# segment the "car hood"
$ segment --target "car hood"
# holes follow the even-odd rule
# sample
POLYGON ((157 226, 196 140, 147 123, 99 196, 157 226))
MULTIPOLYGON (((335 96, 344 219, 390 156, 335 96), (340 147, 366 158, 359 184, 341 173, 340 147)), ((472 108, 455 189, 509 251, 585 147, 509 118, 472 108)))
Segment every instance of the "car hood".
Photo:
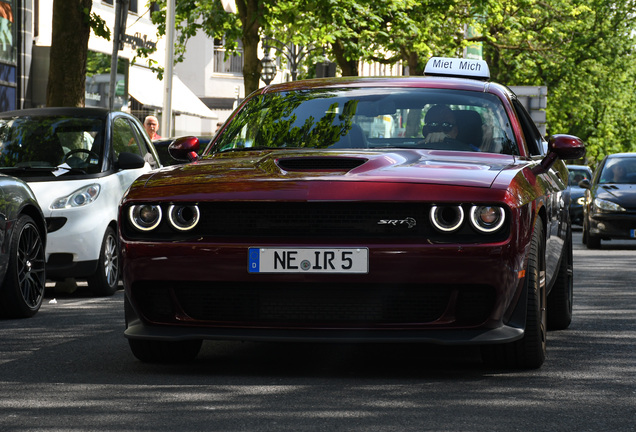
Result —
POLYGON ((636 208, 636 184, 613 184, 598 185, 596 193, 596 197, 614 202, 626 208, 636 208))
POLYGON ((291 180, 396 182, 453 185, 490 188, 502 171, 515 166, 515 156, 480 153, 421 150, 395 150, 383 152, 341 152, 309 150, 278 151, 247 151, 218 154, 191 164, 173 166, 158 170, 145 178, 145 187, 160 187, 207 183, 250 182, 273 182, 291 180))

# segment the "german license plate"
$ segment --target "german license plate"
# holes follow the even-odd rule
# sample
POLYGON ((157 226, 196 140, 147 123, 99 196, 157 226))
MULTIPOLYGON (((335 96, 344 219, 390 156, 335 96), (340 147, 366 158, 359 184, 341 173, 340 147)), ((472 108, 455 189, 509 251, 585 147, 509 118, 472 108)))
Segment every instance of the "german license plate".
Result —
POLYGON ((251 247, 248 254, 248 273, 368 273, 368 248, 265 248, 251 247))
POLYGON ((632 238, 636 238, 636 229, 631 229, 630 232, 630 237, 632 238))

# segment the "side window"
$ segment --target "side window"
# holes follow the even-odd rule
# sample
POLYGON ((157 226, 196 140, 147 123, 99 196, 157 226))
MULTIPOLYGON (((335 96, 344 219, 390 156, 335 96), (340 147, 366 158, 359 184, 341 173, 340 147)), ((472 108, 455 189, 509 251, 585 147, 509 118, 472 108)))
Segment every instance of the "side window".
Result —
POLYGON ((543 139, 534 122, 522 104, 517 99, 513 99, 513 104, 521 125, 526 141, 530 155, 543 155, 545 152, 543 148, 543 139))
POLYGON ((142 155, 138 144, 136 136, 129 122, 125 119, 120 117, 115 119, 113 123, 112 140, 113 148, 116 158, 123 152, 133 153, 142 155))

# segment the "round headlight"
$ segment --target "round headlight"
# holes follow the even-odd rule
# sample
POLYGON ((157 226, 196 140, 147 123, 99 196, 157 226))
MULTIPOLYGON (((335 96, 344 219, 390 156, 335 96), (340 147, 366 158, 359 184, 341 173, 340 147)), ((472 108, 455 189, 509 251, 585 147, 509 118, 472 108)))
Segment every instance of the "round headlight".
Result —
POLYGON ((162 217, 162 211, 159 205, 143 204, 141 205, 134 205, 129 208, 129 217, 131 222, 135 228, 141 231, 149 231, 155 228, 160 224, 162 217))
POLYGON ((172 226, 177 229, 183 231, 189 230, 195 227, 199 221, 200 215, 199 208, 195 205, 170 205, 168 212, 168 217, 172 226))
POLYGON ((486 206, 473 206, 471 209, 470 216, 471 224, 478 230, 485 233, 491 233, 497 231, 503 224, 505 220, 505 212, 503 208, 498 206, 486 206))
POLYGON ((430 216, 431 221, 435 228, 443 232, 451 232, 459 229, 464 220, 464 211, 460 205, 453 205, 439 206, 435 205, 431 207, 430 216))

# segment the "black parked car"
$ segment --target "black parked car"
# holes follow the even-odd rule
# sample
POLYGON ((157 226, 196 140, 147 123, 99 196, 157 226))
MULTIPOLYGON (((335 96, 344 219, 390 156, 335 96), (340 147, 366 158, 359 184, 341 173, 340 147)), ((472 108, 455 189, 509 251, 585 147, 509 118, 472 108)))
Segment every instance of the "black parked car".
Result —
POLYGON ((601 240, 622 239, 636 239, 636 153, 621 153, 606 156, 601 163, 596 171, 592 181, 584 180, 580 182, 580 186, 586 189, 584 204, 583 242, 590 249, 598 249, 601 245, 601 240))
POLYGON ((46 226, 42 212, 33 193, 25 182, 13 177, 0 174, 0 317, 7 318, 20 318, 33 316, 39 309, 42 303, 46 281, 45 266, 46 226))

